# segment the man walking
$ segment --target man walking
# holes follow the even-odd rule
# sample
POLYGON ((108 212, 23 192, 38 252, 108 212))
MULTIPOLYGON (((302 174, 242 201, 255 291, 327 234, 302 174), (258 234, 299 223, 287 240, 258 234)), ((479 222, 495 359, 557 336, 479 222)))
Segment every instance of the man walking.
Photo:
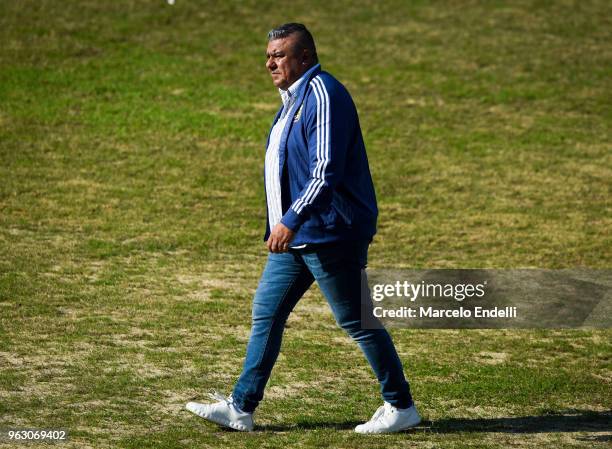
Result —
POLYGON ((289 23, 274 29, 268 34, 267 59, 266 66, 283 100, 270 132, 265 159, 265 185, 268 217, 265 241, 270 253, 253 301, 252 328, 242 372, 230 396, 212 395, 218 402, 211 404, 187 403, 188 410, 210 421, 239 430, 253 430, 253 413, 263 397, 264 389, 280 350, 285 322, 296 304, 315 280, 319 286, 333 311, 336 321, 358 343, 379 380, 384 403, 367 422, 354 428, 359 433, 395 432, 417 425, 421 419, 414 405, 401 363, 391 339, 386 329, 363 329, 361 319, 361 272, 366 267, 368 247, 376 230, 377 207, 374 190, 355 106, 346 88, 328 73, 321 71, 313 38, 304 25, 289 23))

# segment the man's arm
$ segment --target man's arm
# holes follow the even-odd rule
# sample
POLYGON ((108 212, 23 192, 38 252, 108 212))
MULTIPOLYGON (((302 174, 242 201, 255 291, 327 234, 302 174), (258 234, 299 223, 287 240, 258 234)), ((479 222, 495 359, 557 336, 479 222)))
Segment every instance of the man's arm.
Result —
POLYGON ((307 108, 306 115, 308 134, 308 152, 310 167, 310 178, 296 199, 281 219, 281 224, 295 233, 309 216, 313 209, 323 210, 330 204, 332 197, 332 190, 341 180, 343 175, 350 136, 350 132, 354 125, 355 113, 354 107, 347 93, 338 88, 331 90, 326 87, 321 78, 317 76, 310 82, 316 99, 316 106, 307 108))

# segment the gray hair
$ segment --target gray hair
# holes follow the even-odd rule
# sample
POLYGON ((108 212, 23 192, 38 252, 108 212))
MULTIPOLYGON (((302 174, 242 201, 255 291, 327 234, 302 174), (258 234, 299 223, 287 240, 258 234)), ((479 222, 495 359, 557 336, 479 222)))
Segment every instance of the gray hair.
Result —
POLYGON ((305 26, 305 25, 298 23, 286 23, 271 30, 268 34, 268 41, 285 38, 297 32, 298 36, 297 42, 298 50, 306 49, 310 52, 314 62, 318 62, 318 58, 314 40, 311 34, 305 26))

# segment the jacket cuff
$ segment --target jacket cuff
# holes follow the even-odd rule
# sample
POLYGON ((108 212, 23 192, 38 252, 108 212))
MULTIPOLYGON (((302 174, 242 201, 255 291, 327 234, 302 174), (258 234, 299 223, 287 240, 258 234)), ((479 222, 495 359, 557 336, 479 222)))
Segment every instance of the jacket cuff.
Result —
POLYGON ((294 210, 290 207, 285 214, 281 219, 281 223, 296 233, 306 219, 306 217, 298 215, 294 210))

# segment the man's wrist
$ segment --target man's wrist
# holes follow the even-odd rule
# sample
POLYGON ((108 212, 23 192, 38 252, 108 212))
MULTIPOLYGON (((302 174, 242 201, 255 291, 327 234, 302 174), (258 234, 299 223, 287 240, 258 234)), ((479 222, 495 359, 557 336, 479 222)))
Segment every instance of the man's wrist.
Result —
POLYGON ((305 219, 305 218, 296 213, 292 208, 289 208, 285 214, 281 219, 280 223, 281 223, 295 233, 299 230, 305 219))

